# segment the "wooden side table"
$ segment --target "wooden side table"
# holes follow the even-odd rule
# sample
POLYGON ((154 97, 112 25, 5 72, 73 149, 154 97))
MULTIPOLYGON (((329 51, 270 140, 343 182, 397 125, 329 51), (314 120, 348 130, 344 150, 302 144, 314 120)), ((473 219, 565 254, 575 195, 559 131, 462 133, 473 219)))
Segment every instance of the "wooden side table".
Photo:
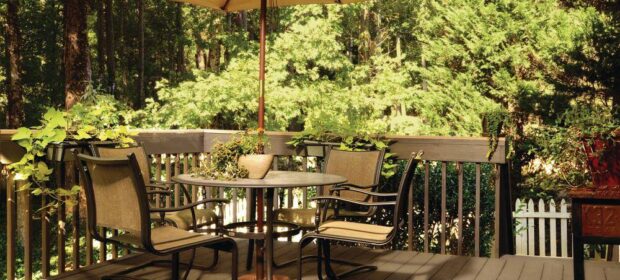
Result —
POLYGON ((584 243, 595 244, 620 244, 620 186, 611 186, 602 188, 575 188, 568 193, 572 200, 572 218, 573 248, 573 266, 575 280, 585 280, 584 263, 584 243))

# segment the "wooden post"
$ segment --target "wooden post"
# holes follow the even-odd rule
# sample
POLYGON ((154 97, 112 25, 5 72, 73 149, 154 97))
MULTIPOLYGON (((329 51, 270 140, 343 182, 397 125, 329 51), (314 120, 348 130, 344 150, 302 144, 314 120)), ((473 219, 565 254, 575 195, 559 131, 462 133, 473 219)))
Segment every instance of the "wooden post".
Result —
POLYGON ((7 233, 7 247, 6 252, 7 264, 7 273, 6 277, 11 280, 15 278, 15 253, 16 241, 15 243, 16 235, 16 222, 17 218, 16 213, 16 198, 14 184, 13 179, 11 174, 6 172, 5 166, 3 166, 2 175, 3 178, 6 178, 6 187, 7 223, 6 227, 7 233))
POLYGON ((494 242, 493 251, 493 257, 497 258, 507 254, 514 254, 514 234, 512 228, 512 214, 511 195, 510 172, 510 167, 508 163, 496 165, 495 204, 494 218, 495 222, 494 242))

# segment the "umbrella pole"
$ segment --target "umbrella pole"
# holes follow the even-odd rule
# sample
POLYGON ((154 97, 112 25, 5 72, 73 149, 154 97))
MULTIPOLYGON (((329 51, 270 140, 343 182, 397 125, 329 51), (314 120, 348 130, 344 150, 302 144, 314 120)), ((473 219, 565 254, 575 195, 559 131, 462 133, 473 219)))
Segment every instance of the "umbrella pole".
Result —
POLYGON ((266 20, 267 4, 267 0, 261 0, 260 21, 260 35, 259 44, 260 48, 259 53, 259 98, 258 121, 258 131, 261 136, 264 131, 264 116, 265 106, 264 102, 265 88, 265 69, 266 35, 266 20))

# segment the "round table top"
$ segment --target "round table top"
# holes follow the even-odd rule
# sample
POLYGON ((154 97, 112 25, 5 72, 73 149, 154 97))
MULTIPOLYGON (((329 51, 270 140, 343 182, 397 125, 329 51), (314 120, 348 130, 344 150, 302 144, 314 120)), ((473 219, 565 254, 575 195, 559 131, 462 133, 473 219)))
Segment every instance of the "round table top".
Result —
POLYGON ((286 171, 269 171, 265 178, 261 179, 238 179, 229 181, 208 179, 188 174, 183 174, 173 177, 172 181, 185 184, 207 186, 217 187, 270 188, 289 188, 315 186, 319 186, 332 185, 346 182, 348 180, 345 177, 337 175, 321 173, 286 171))

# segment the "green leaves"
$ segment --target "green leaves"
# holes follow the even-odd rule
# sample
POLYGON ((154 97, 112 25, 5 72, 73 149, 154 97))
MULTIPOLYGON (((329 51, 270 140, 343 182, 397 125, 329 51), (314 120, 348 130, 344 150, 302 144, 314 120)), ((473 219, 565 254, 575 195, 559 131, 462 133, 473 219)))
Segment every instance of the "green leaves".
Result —
POLYGON ((12 136, 11 140, 14 141, 24 140, 30 138, 31 134, 32 136, 32 132, 30 129, 23 127, 21 127, 17 129, 16 133, 12 136))

